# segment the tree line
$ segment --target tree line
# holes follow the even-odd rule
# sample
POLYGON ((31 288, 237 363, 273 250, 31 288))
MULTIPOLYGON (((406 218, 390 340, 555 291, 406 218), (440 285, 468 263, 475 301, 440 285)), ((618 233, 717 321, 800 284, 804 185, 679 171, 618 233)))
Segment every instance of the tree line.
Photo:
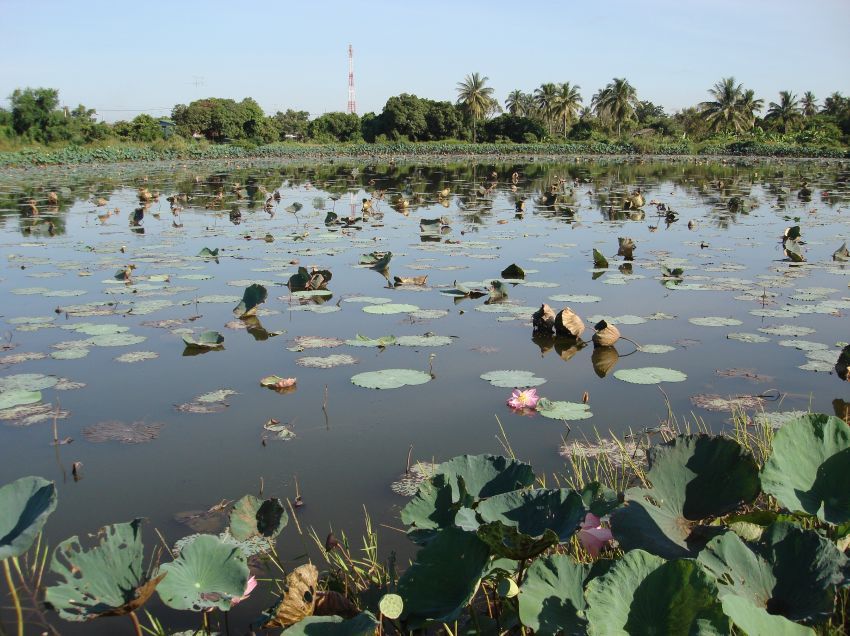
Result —
POLYGON ((531 91, 512 90, 502 104, 495 97, 487 77, 473 72, 457 84, 457 101, 437 101, 405 93, 389 98, 380 113, 352 114, 334 111, 311 119, 308 112, 290 109, 268 116, 254 99, 208 98, 174 106, 169 117, 156 118, 142 113, 130 121, 98 122, 94 110, 79 104, 75 109, 61 108, 57 89, 40 88, 16 89, 9 98, 10 109, 0 109, 0 148, 33 144, 56 145, 80 145, 118 140, 150 142, 171 138, 219 143, 262 144, 287 141, 322 143, 339 142, 437 141, 445 140, 531 143, 538 142, 627 140, 632 143, 670 140, 699 142, 716 138, 767 141, 838 147, 850 145, 850 99, 835 91, 821 102, 811 91, 801 96, 782 90, 775 101, 766 102, 732 77, 723 78, 708 90, 708 100, 668 115, 662 106, 639 98, 637 91, 625 78, 615 78, 585 101, 580 86, 568 82, 543 84, 531 91))

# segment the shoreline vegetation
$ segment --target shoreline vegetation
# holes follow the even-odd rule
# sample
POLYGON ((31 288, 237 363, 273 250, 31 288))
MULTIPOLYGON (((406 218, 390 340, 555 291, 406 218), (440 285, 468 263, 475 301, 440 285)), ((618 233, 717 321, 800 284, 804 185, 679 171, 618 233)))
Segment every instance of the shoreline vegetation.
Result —
POLYGON ((509 143, 434 142, 353 143, 331 143, 315 144, 284 142, 258 145, 246 144, 216 144, 178 141, 88 146, 69 146, 61 148, 29 148, 11 152, 0 152, 0 169, 51 166, 189 160, 268 159, 378 159, 385 161, 424 158, 472 157, 491 158, 521 157, 526 158, 628 157, 637 159, 654 157, 675 158, 739 158, 850 159, 850 150, 840 148, 812 146, 784 143, 734 142, 724 143, 697 143, 687 142, 646 145, 627 142, 509 143))

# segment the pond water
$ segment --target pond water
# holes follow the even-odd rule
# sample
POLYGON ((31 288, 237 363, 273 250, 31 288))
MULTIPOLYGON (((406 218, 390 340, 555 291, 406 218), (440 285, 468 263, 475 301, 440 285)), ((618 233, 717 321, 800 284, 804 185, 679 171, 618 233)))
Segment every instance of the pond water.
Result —
MULTIPOLYGON (((375 523, 399 528, 398 510, 408 501, 389 487, 405 470, 411 445, 413 460, 441 461, 461 453, 501 453, 500 423, 516 455, 533 464, 538 474, 564 473, 563 443, 658 426, 672 413, 720 431, 730 423, 727 399, 747 395, 750 411, 810 410, 845 415, 850 392, 833 368, 843 342, 850 341, 850 266, 832 256, 850 234, 850 165, 841 162, 572 160, 560 163, 529 159, 512 163, 200 163, 42 169, 0 172, 0 332, 0 392, 14 402, 12 391, 41 391, 26 413, 0 409, 0 484, 32 473, 57 481, 60 504, 46 527, 49 543, 139 516, 150 519, 144 541, 155 545, 154 525, 169 543, 192 532, 180 515, 264 489, 265 495, 304 499, 297 517, 302 528, 343 529, 359 544, 365 506, 375 523), (497 370, 530 371, 541 397, 580 404, 586 391, 590 416, 566 422, 506 406, 512 388, 495 386, 479 376, 497 370), (585 349, 532 336, 531 315, 545 301, 556 311, 569 306, 586 322, 585 349), (413 369, 420 384, 376 391, 352 383, 353 375, 387 369, 413 369), (329 295, 298 297, 285 285, 299 266, 330 270, 329 295), (451 296, 456 288, 486 288, 512 263, 524 269, 525 279, 503 282, 504 298, 451 296), (594 324, 603 317, 647 350, 622 339, 600 356, 589 343, 594 324), (243 323, 232 312, 251 283, 262 283, 269 292, 256 320, 243 323), (183 338, 207 330, 223 334, 223 348, 201 353, 185 348, 183 338), (636 384, 619 371, 650 367, 675 370, 671 382, 636 384), (800 225, 806 262, 794 264, 782 250, 783 231, 800 225), (447 337, 397 342, 383 347, 351 346, 348 339, 427 335, 447 337), (359 264, 362 255, 392 251, 387 273, 359 264), (298 378, 294 388, 278 392, 259 385, 267 375, 298 378), (154 195, 137 226, 131 224, 142 188, 154 195), (639 188, 646 202, 641 210, 624 210, 624 198, 639 188), (617 255, 619 237, 634 240, 633 261, 617 255), (427 276, 426 285, 392 285, 393 278, 427 276), (74 442, 52 446, 54 409, 59 436, 74 442), (593 249, 608 258, 608 268, 594 268, 593 249), (202 249, 219 250, 217 259, 198 256, 202 249), (366 219, 360 210, 363 198, 372 202, 366 219), (110 440, 123 433, 141 444, 110 440), (115 278, 131 264, 130 281, 115 278), (263 428, 273 418, 284 428, 263 428), (436 226, 419 222, 444 217, 436 226), (72 463, 82 462, 75 480, 72 463)), ((290 523, 278 543, 282 559, 294 560, 312 549, 290 523)), ((382 551, 398 550, 402 560, 412 553, 403 534, 381 527, 382 551)), ((263 597, 239 611, 254 612, 271 599, 263 597)))

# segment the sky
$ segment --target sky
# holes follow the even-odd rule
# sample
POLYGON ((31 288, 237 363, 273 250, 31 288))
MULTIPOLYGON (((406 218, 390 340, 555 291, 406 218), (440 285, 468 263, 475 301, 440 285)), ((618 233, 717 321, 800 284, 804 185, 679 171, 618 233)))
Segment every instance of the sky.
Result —
POLYGON ((662 105, 670 113, 708 99, 708 88, 730 74, 767 102, 778 101, 779 90, 813 91, 820 101, 835 90, 850 96, 850 0, 512 0, 420 0, 284 1, 234 0, 0 0, 0 106, 8 107, 8 95, 21 86, 58 88, 62 105, 86 104, 107 121, 131 118, 142 112, 166 117, 174 105, 206 97, 255 98, 268 114, 291 108, 316 114, 345 110, 347 102, 348 44, 353 44, 357 113, 380 112, 388 97, 406 92, 436 100, 456 100, 456 84, 473 71, 486 76, 501 104, 512 89, 531 91, 546 81, 578 84, 585 103, 613 77, 627 77, 640 98, 662 105))

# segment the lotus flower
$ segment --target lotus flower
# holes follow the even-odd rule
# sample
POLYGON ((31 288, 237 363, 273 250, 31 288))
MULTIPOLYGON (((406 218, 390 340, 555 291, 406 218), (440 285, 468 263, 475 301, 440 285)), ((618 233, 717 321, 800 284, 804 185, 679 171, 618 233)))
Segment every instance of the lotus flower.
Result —
POLYGON ((507 400, 507 404, 514 409, 535 408, 540 398, 537 394, 535 387, 524 391, 521 391, 517 389, 514 390, 511 397, 507 400))
MULTIPOLYGON (((231 599, 231 609, 236 605, 249 597, 251 593, 257 586, 257 579, 252 574, 247 581, 247 583, 242 595, 231 599)), ((205 600, 216 601, 221 599, 222 595, 218 593, 214 592, 200 595, 205 600)), ((214 607, 209 607, 203 611, 209 612, 213 612, 214 607)))
POLYGON ((597 557, 600 551, 604 545, 613 539, 610 529, 601 527, 600 518, 589 512, 581 524, 578 536, 579 541, 583 548, 589 552, 593 557, 597 557))
POLYGON ((274 388, 280 388, 278 389, 293 387, 296 383, 296 378, 283 378, 274 384, 274 388))

